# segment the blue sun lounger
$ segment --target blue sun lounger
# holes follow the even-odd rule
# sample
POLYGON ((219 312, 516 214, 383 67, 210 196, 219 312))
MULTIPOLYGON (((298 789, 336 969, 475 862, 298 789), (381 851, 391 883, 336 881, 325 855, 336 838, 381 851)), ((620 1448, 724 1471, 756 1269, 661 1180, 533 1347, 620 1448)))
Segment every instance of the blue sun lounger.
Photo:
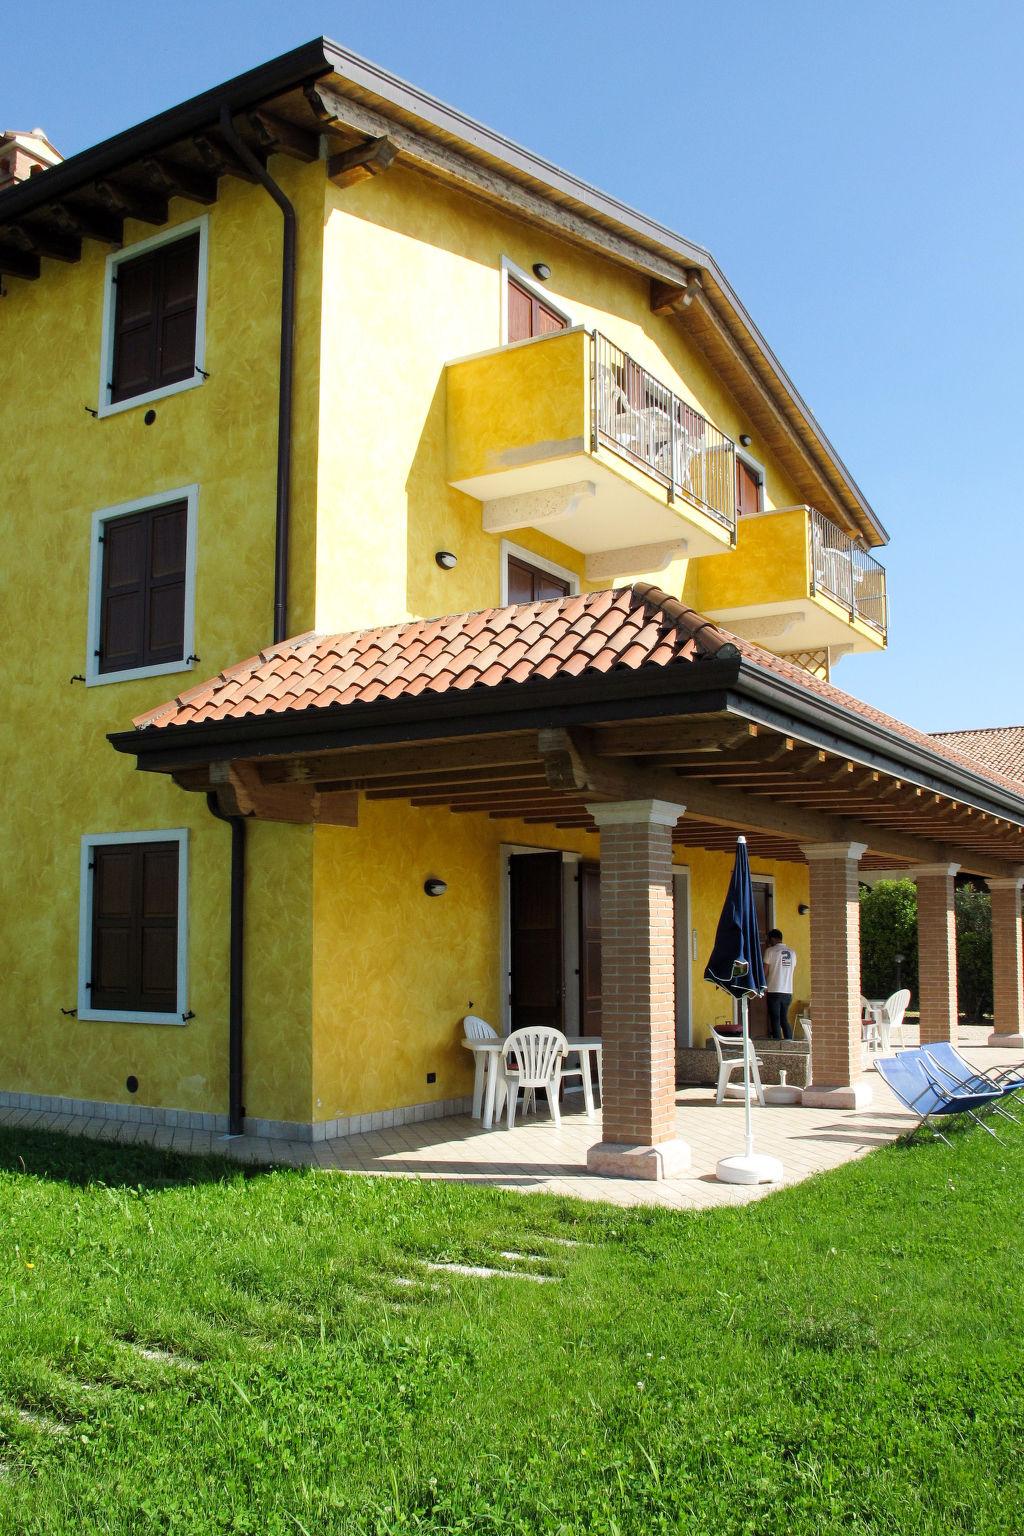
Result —
POLYGON ((931 1121, 943 1116, 966 1114, 997 1140, 996 1133, 980 1119, 981 1113, 992 1108, 1001 1096, 999 1090, 993 1087, 977 1090, 954 1089, 942 1083, 924 1057, 921 1047, 892 1058, 878 1058, 874 1067, 902 1104, 919 1117, 920 1124, 915 1126, 911 1137, 927 1123, 936 1136, 948 1144, 948 1140, 931 1121))
POLYGON ((1007 1102, 1024 1089, 1024 1071, 1021 1067, 991 1068, 987 1072, 979 1071, 949 1042, 936 1042, 919 1048, 928 1058, 940 1079, 957 1089, 975 1093, 995 1089, 1000 1095, 1000 1102, 992 1107, 1014 1123, 1020 1123, 1017 1117, 1009 1112, 1007 1102))

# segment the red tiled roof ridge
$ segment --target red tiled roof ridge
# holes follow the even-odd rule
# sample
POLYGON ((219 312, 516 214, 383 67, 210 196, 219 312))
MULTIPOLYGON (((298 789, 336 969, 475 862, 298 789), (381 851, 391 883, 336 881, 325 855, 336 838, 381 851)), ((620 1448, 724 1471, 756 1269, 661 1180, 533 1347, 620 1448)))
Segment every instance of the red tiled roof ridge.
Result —
POLYGON ((1005 735, 1009 733, 1024 732, 1024 724, 996 726, 985 726, 973 728, 963 728, 927 733, 938 739, 944 739, 955 736, 974 736, 988 734, 994 734, 1005 735))

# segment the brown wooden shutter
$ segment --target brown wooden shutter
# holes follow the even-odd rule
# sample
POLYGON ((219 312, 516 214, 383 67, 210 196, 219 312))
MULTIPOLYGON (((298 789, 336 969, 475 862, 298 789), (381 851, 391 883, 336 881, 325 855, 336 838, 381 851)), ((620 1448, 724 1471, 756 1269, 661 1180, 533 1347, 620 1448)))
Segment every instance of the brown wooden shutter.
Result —
POLYGON ((178 1011, 177 981, 179 848, 177 842, 147 842, 136 844, 101 844, 93 848, 92 927, 90 1005, 97 1009, 141 1013, 178 1011))
POLYGON ((737 459, 736 465, 737 483, 737 511, 739 516, 755 514, 760 511, 760 480, 742 459, 737 459))
POLYGON ((114 403, 190 378, 195 372, 195 347, 198 301, 199 259, 199 232, 118 265, 115 275, 114 345, 110 397, 114 403))
POLYGON ((138 513, 111 519, 103 527, 100 640, 98 670, 105 674, 184 659, 185 578, 187 545, 187 502, 180 501, 138 513))
POLYGON ((569 322, 509 276, 508 281, 508 341, 511 343, 566 329, 569 322))

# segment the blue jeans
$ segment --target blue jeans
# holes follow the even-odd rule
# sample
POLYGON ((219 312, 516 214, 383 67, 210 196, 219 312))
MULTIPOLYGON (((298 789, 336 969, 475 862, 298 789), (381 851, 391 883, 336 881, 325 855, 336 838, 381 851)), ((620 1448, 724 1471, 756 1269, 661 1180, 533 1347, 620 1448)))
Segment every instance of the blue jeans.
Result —
POLYGON ((775 993, 769 992, 767 996, 767 1004, 769 1028, 773 1037, 777 1040, 791 1040, 793 1036, 788 1017, 790 1006, 792 1002, 792 994, 775 993))

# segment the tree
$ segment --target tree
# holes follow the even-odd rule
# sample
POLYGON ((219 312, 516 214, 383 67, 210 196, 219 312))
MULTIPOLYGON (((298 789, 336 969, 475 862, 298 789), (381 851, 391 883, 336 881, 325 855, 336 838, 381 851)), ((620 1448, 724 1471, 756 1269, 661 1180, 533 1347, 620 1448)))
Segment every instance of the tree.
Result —
POLYGON ((992 1014, 993 1008, 993 982, 991 900, 989 893, 968 885, 955 890, 955 905, 957 941, 959 1010, 970 1020, 980 1021, 984 1013, 992 1014))
POLYGON ((917 891, 913 880, 879 881, 871 888, 861 888, 860 900, 862 990, 865 996, 885 999, 901 986, 910 988, 912 995, 911 1006, 916 1006, 918 969, 917 922, 917 891), (898 968, 896 955, 904 956, 898 968))

